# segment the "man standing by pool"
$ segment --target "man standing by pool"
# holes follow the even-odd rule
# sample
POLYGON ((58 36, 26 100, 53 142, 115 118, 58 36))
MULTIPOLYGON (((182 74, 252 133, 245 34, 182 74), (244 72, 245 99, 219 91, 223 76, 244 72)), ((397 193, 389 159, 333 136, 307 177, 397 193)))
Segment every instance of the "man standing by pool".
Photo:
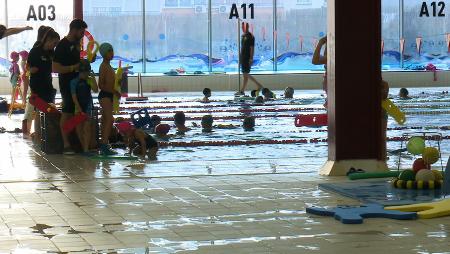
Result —
POLYGON ((240 63, 244 79, 243 85, 241 89, 234 95, 245 95, 245 89, 250 78, 255 83, 260 91, 263 87, 254 77, 250 75, 251 65, 252 67, 254 54, 255 37, 250 33, 249 28, 249 24, 246 22, 244 34, 242 35, 241 42, 240 63))
POLYGON ((63 154, 67 155, 75 154, 70 144, 68 136, 63 130, 64 123, 73 116, 75 110, 70 88, 70 82, 78 75, 78 71, 80 59, 80 42, 84 36, 85 30, 87 28, 87 24, 82 19, 75 19, 70 24, 70 29, 68 35, 60 41, 56 48, 53 63, 53 71, 59 74, 59 84, 62 100, 62 115, 60 121, 60 126, 64 144, 63 154))

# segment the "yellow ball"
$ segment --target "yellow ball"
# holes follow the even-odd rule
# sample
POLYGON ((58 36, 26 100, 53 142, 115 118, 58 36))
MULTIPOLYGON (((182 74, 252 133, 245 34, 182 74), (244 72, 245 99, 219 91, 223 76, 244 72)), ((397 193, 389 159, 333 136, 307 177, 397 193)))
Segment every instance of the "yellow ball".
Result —
POLYGON ((416 175, 416 181, 433 181, 435 180, 435 176, 433 172, 431 170, 425 169, 421 169, 423 170, 418 171, 416 175))
POLYGON ((407 149, 411 154, 418 155, 422 153, 423 153, 425 146, 425 142, 423 138, 419 137, 414 137, 410 138, 407 144, 407 149))
POLYGON ((422 157, 425 163, 430 165, 436 163, 439 159, 439 153, 438 149, 437 149, 433 147, 426 147, 423 152, 422 157))
POLYGON ((443 175, 441 171, 437 170, 432 170, 433 174, 434 174, 435 178, 436 181, 440 181, 443 180, 443 175))

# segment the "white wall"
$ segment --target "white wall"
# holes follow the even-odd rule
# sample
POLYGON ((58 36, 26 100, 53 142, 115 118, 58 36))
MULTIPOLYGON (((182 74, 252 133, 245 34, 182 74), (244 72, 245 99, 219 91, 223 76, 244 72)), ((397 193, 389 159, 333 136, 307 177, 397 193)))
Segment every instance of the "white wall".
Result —
MULTIPOLYGON (((238 87, 238 75, 216 74, 218 75, 188 76, 167 76, 159 75, 142 77, 143 87, 144 93, 149 93, 153 91, 167 91, 171 92, 190 91, 202 91, 204 87, 208 87, 215 91, 237 91, 238 87)), ((405 72, 383 72, 383 77, 389 84, 391 88, 400 87, 450 87, 450 71, 437 72, 437 81, 433 81, 433 72, 405 72)), ((322 73, 316 72, 309 73, 293 74, 258 74, 253 76, 257 79, 265 86, 275 90, 280 89, 284 89, 287 85, 297 89, 322 89, 322 73)), ((0 77, 0 95, 9 95, 11 87, 9 83, 9 78, 5 77, 0 77)), ((133 76, 129 78, 129 93, 137 93, 137 77, 133 76)), ((54 87, 58 89, 58 82, 56 77, 53 82, 54 87)), ((250 82, 247 90, 254 89, 254 85, 250 82)), ((359 85, 355 84, 356 89, 359 85)))

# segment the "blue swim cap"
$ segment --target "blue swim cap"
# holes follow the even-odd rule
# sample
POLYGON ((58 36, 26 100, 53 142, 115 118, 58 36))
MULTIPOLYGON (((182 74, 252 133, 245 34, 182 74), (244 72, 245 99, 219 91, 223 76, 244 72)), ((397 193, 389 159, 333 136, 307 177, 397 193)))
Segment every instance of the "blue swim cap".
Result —
POLYGON ((106 57, 105 56, 108 52, 113 50, 113 48, 111 44, 107 43, 102 43, 100 46, 99 51, 102 57, 106 57))

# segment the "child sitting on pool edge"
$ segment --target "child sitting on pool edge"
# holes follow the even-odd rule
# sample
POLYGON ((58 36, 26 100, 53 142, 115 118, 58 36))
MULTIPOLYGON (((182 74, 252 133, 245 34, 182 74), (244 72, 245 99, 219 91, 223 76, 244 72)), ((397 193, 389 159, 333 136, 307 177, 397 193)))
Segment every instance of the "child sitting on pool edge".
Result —
POLYGON ((174 122, 177 129, 177 132, 182 133, 186 132, 187 131, 191 130, 191 129, 185 126, 185 121, 186 121, 184 112, 179 111, 175 113, 174 118, 174 122))
POLYGON ((156 155, 158 151, 159 147, 157 141, 147 133, 140 129, 135 128, 131 122, 127 121, 124 121, 117 124, 116 125, 120 133, 123 137, 126 145, 128 146, 130 153, 138 156, 142 156, 143 158, 147 155, 150 160, 156 160, 156 155))
POLYGON ((209 88, 204 88, 203 91, 204 98, 202 100, 203 103, 209 103, 210 101, 209 102, 209 97, 211 97, 211 89, 209 88))

